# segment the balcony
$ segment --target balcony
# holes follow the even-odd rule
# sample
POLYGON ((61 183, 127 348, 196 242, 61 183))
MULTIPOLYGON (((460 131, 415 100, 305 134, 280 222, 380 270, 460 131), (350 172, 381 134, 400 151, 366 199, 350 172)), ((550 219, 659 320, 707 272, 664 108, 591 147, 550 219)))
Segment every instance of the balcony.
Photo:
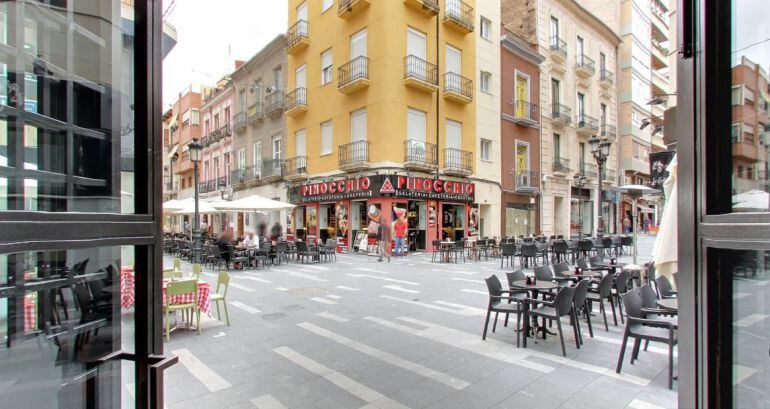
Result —
POLYGON ((583 78, 587 78, 594 75, 596 70, 595 67, 595 61, 589 57, 584 54, 576 55, 576 62, 575 69, 577 75, 583 78))
POLYGON ((236 132, 242 131, 246 126, 246 113, 244 112, 239 112, 234 115, 233 130, 236 132))
POLYGON ((649 176, 649 166, 648 157, 644 156, 640 154, 633 154, 631 158, 627 157, 622 159, 619 168, 620 168, 628 172, 634 172, 640 175, 649 176))
POLYGON ((307 101, 307 92, 306 88, 297 88, 290 92, 285 95, 285 103, 286 115, 294 117, 306 112, 308 108, 307 101))
POLYGON ((539 109, 538 105, 526 101, 518 100, 513 102, 515 110, 514 111, 514 115, 509 120, 521 125, 537 128, 539 121, 539 109))
POLYGON ((613 86, 615 81, 614 73, 608 70, 604 69, 600 71, 600 85, 604 88, 609 88, 613 86))
POLYGON ((657 93, 662 94, 669 93, 670 89, 670 84, 668 79, 662 74, 660 70, 651 70, 652 74, 651 77, 653 86, 658 90, 653 89, 653 93, 657 93))
POLYGON ((369 86, 370 81, 368 68, 369 62, 369 58, 365 56, 359 56, 349 62, 338 68, 338 90, 343 93, 352 93, 361 89, 369 86))
POLYGON ((437 66, 413 55, 409 55, 404 58, 404 84, 421 91, 432 93, 438 89, 438 73, 437 66))
POLYGON ((404 3, 421 11, 427 15, 432 16, 438 15, 440 8, 438 0, 404 0, 404 3))
POLYGON ((435 171, 438 163, 437 160, 437 145, 415 140, 406 140, 404 147, 404 167, 409 170, 429 172, 435 171))
POLYGON ((586 136, 590 136, 596 134, 599 130, 598 121, 596 118, 589 116, 585 114, 578 113, 576 116, 576 129, 577 133, 586 136))
POLYGON ((247 122, 249 125, 253 125, 257 123, 263 119, 263 105, 260 101, 248 107, 247 112, 247 122))
POLYGON ((367 169, 370 167, 369 158, 369 150, 368 141, 362 140, 364 141, 356 141, 343 145, 339 146, 338 154, 339 166, 340 170, 349 172, 353 172, 367 169))
POLYGON ((732 156, 735 158, 750 161, 756 161, 759 159, 759 155, 758 148, 756 144, 752 142, 744 140, 738 141, 733 141, 732 148, 732 156))
POLYGON ((304 20, 300 20, 290 27, 286 35, 286 39, 287 43, 286 48, 286 52, 291 55, 297 54, 300 51, 308 47, 310 42, 309 37, 308 22, 304 20))
POLYGON ((540 176, 538 172, 526 171, 521 171, 517 170, 515 173, 514 183, 515 181, 515 190, 517 193, 532 194, 539 192, 540 188, 540 176))
POLYGON ((668 58, 669 50, 661 45, 658 41, 652 40, 651 54, 653 58, 652 62, 652 66, 653 70, 669 67, 669 60, 668 58))
POLYGON ((370 6, 370 0, 339 0, 338 9, 338 17, 345 19, 349 19, 361 12, 364 9, 370 6))
POLYGON ((549 48, 550 50, 551 58, 559 62, 565 62, 567 57, 567 43, 562 39, 558 37, 554 36, 550 40, 550 44, 549 48))
POLYGON ((297 181, 307 179, 308 176, 307 171, 307 156, 296 156, 298 157, 288 158, 284 161, 284 178, 288 181, 297 181))
POLYGON ((569 159, 557 156, 553 158, 552 169, 554 176, 561 177, 566 177, 566 175, 570 173, 569 159))
POLYGON ((666 16, 664 11, 656 7, 651 7, 651 20, 654 27, 658 29, 662 33, 667 33, 669 24, 668 25, 669 18, 666 16))
POLYGON ((553 103, 552 106, 551 119, 552 117, 552 124, 557 125, 566 125, 571 123, 571 108, 559 103, 553 103))
POLYGON ((451 72, 447 72, 444 76, 444 90, 443 95, 445 99, 457 102, 463 104, 467 104, 473 102, 473 81, 459 74, 451 72))
POLYGON ((446 0, 443 20, 444 24, 466 34, 474 31, 474 17, 473 8, 461 0, 446 0))
POLYGON ((261 180, 261 164, 257 164, 257 165, 245 167, 231 171, 230 179, 232 184, 239 184, 246 183, 257 180, 261 180))
POLYGON ((602 168, 602 183, 605 185, 611 186, 611 185, 615 184, 617 176, 616 174, 616 170, 614 169, 608 169, 606 166, 602 168))
POLYGON ((200 141, 206 147, 210 146, 217 143, 226 138, 232 136, 232 132, 230 124, 226 124, 211 132, 200 141))
POLYGON ((229 183, 229 176, 223 176, 218 178, 203 182, 199 182, 198 188, 200 194, 204 194, 213 192, 217 191, 221 188, 227 187, 229 183))
POLYGON ((614 140, 616 138, 617 134, 617 127, 614 125, 605 124, 601 126, 600 135, 602 137, 614 140))
POLYGON ((581 163, 580 168, 577 173, 577 177, 578 176, 585 178, 591 181, 597 180, 598 176, 598 169, 597 165, 593 164, 585 163, 581 163))
POLYGON ((265 115, 270 116, 274 116, 279 115, 283 112, 284 104, 284 93, 281 91, 275 91, 265 97, 265 115))
POLYGON ((263 158, 261 161, 261 180, 266 183, 275 181, 280 180, 283 175, 283 171, 282 166, 283 162, 279 159, 267 158, 263 158))
POLYGON ((453 148, 444 148, 444 174, 455 176, 469 176, 473 170, 473 156, 472 152, 453 148))

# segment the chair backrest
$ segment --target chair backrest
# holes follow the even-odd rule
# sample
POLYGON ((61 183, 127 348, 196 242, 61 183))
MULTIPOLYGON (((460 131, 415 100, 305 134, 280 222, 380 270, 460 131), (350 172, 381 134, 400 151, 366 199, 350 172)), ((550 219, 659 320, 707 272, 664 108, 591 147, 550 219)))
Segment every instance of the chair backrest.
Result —
POLYGON ((175 271, 181 271, 181 262, 182 262, 180 258, 174 258, 173 261, 173 266, 175 271))
POLYGON ((578 248, 578 241, 576 240, 568 240, 566 241, 568 249, 572 249, 573 250, 578 248))
POLYGON ((170 297, 188 294, 193 294, 194 301, 197 305, 198 295, 198 284, 197 280, 181 280, 183 281, 168 282, 166 289, 166 305, 170 305, 170 297))
POLYGON ((590 280, 583 279, 578 281, 577 285, 575 286, 575 290, 573 298, 573 301, 576 306, 582 306, 585 302, 587 296, 590 280))
POLYGON ((553 267, 554 275, 557 277, 561 277, 564 275, 561 273, 565 272, 570 271, 570 266, 565 262, 560 262, 562 263, 555 264, 553 267))
POLYGON ((184 277, 183 276, 181 271, 173 269, 167 269, 163 270, 163 279, 180 278, 184 277))
POLYGON ((434 250, 434 251, 442 249, 441 248, 441 240, 433 240, 432 243, 434 250))
POLYGON ((588 264, 585 259, 577 259, 576 262, 578 267, 583 270, 586 271, 590 269, 589 265, 588 264))
POLYGON ((490 297, 490 301, 492 301, 493 297, 502 297, 502 286, 499 280, 496 275, 492 275, 484 279, 486 283, 490 297))
POLYGON ((221 250, 220 249, 218 245, 212 245, 210 249, 213 256, 218 259, 222 258, 221 250))
POLYGON ((562 287, 557 294, 554 300, 554 303, 556 310, 558 316, 563 316, 569 314, 571 310, 575 291, 575 287, 562 287))
POLYGON ((91 303, 92 297, 87 286, 85 282, 79 282, 81 283, 76 283, 71 286, 72 291, 75 296, 77 302, 80 309, 83 314, 91 309, 91 303))
POLYGON ((553 252, 556 253, 566 253, 568 249, 568 247, 567 242, 566 242, 562 240, 557 240, 553 242, 553 252))
POLYGON ((611 238, 609 237, 604 237, 602 240, 603 244, 605 248, 611 248, 613 244, 613 242, 611 238))
POLYGON ((328 239, 325 244, 326 248, 329 250, 336 251, 337 243, 337 241, 335 240, 328 239))
POLYGON ((306 243, 302 241, 298 241, 297 243, 296 241, 296 247, 298 252, 307 252, 308 250, 308 248, 307 243, 306 243))
POLYGON ((453 247, 456 250, 460 250, 464 249, 465 243, 465 239, 461 239, 454 242, 453 247))
POLYGON ((601 298, 606 298, 611 296, 612 285, 615 277, 611 274, 607 274, 600 280, 599 289, 599 293, 601 298))
POLYGON ((662 297, 668 297, 673 295, 672 291, 672 287, 667 277, 663 276, 658 276, 655 280, 659 295, 662 297))
POLYGON ((638 288, 642 300, 642 304, 644 308, 651 308, 655 309, 659 308, 657 304, 657 296, 655 292, 652 288, 650 284, 646 284, 638 288))
POLYGON ((632 273, 629 271, 623 271, 615 277, 615 285, 618 292, 622 294, 623 293, 629 291, 628 283, 632 276, 632 273))
POLYGON ((195 263, 192 266, 192 277, 197 280, 198 278, 199 280, 202 270, 201 264, 195 263))
POLYGON ((534 268, 535 277, 539 280, 548 281, 552 281, 554 277, 553 273, 550 267, 551 266, 539 266, 534 268))
POLYGON ((515 255, 516 251, 516 245, 514 244, 510 244, 506 243, 501 245, 502 255, 505 256, 511 256, 515 255))
POLYGON ((611 241, 614 246, 619 246, 622 244, 622 240, 621 237, 616 235, 617 236, 611 236, 611 241))
POLYGON ((642 318, 642 310, 643 302, 641 297, 638 291, 634 290, 625 293, 621 295, 626 314, 628 317, 635 318, 642 318))
POLYGON ((229 288, 230 276, 228 272, 226 271, 220 271, 218 275, 216 292, 220 294, 220 289, 223 285, 224 286, 224 290, 221 294, 224 296, 226 296, 228 288, 229 288))
POLYGON ((591 265, 594 265, 598 263, 602 263, 603 261, 603 257, 599 256, 592 256, 588 258, 591 265))
POLYGON ((521 255, 525 257, 534 257, 537 255, 537 251, 538 251, 537 247, 534 243, 528 242, 521 245, 521 255))
POLYGON ((276 246, 276 251, 281 253, 286 252, 288 251, 289 247, 288 243, 286 242, 279 242, 276 246))
POLYGON ((589 239, 583 239, 579 241, 578 246, 579 250, 582 251, 589 251, 593 249, 594 245, 593 241, 589 239))
POLYGON ((526 276, 522 270, 517 270, 515 271, 506 273, 506 277, 509 285, 509 288, 511 288, 513 283, 516 281, 526 280, 526 276))
POLYGON ((633 237, 629 236, 621 236, 621 242, 623 246, 629 246, 633 245, 633 237))

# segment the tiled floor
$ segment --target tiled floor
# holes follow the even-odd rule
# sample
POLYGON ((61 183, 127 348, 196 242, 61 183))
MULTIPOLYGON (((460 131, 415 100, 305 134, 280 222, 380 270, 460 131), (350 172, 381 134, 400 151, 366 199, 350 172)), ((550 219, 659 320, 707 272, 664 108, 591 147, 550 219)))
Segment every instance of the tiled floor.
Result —
MULTIPOLYGON (((453 264, 432 264, 429 255, 412 255, 407 258, 378 263, 375 258, 361 255, 339 255, 336 263, 308 265, 291 264, 255 271, 232 271, 232 284, 229 291, 231 327, 213 319, 205 320, 202 336, 190 331, 176 331, 165 348, 181 357, 181 363, 166 371, 166 407, 171 408, 257 408, 261 409, 424 408, 439 409, 508 408, 668 408, 676 406, 676 393, 667 389, 667 360, 665 346, 654 345, 632 366, 628 352, 621 375, 615 373, 623 326, 611 326, 605 332, 599 316, 594 317, 595 338, 589 338, 585 321, 581 323, 585 340, 578 351, 568 321, 564 321, 567 358, 562 357, 557 335, 529 344, 528 348, 517 348, 515 332, 499 323, 496 332, 481 340, 487 297, 483 278, 496 273, 504 282, 499 260, 453 264)), ((641 238, 640 261, 648 261, 652 237, 641 238)), ((215 284, 215 272, 207 270, 203 278, 215 284)))

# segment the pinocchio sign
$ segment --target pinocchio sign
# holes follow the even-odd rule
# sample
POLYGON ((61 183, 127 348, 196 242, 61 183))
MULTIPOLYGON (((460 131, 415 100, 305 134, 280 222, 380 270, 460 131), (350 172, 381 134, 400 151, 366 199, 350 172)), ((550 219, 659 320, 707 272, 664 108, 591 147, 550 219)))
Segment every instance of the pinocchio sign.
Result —
POLYGON ((349 199, 366 199, 374 197, 394 197, 412 199, 441 200, 469 202, 473 202, 475 198, 475 185, 471 183, 432 178, 382 175, 374 175, 355 178, 301 185, 299 193, 301 203, 331 201, 349 199))

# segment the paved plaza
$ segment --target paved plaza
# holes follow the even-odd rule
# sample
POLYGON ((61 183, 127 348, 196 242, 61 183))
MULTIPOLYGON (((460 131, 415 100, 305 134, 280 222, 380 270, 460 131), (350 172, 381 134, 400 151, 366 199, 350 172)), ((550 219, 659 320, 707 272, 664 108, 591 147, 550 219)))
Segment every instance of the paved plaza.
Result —
MULTIPOLYGON (((204 322, 202 336, 190 331, 174 331, 165 351, 180 356, 180 363, 166 371, 166 407, 171 408, 348 409, 399 408, 463 409, 484 408, 668 408, 676 406, 676 392, 667 389, 667 347, 653 344, 630 366, 628 351, 621 375, 615 373, 623 325, 611 326, 607 333, 598 315, 593 318, 595 338, 590 338, 584 319, 581 323, 585 342, 578 351, 567 319, 563 320, 567 357, 563 358, 557 335, 529 343, 528 348, 517 348, 513 325, 504 328, 502 316, 496 332, 481 340, 488 297, 484 278, 495 273, 503 282, 508 268, 500 269, 500 259, 454 264, 431 264, 431 254, 414 254, 406 258, 380 263, 372 256, 339 254, 336 263, 304 264, 291 263, 260 270, 233 271, 228 297, 231 326, 216 320, 216 309, 204 322)), ((640 237, 640 262, 649 261, 653 236, 640 237)), ((216 285, 216 271, 207 269, 202 278, 216 285)))

